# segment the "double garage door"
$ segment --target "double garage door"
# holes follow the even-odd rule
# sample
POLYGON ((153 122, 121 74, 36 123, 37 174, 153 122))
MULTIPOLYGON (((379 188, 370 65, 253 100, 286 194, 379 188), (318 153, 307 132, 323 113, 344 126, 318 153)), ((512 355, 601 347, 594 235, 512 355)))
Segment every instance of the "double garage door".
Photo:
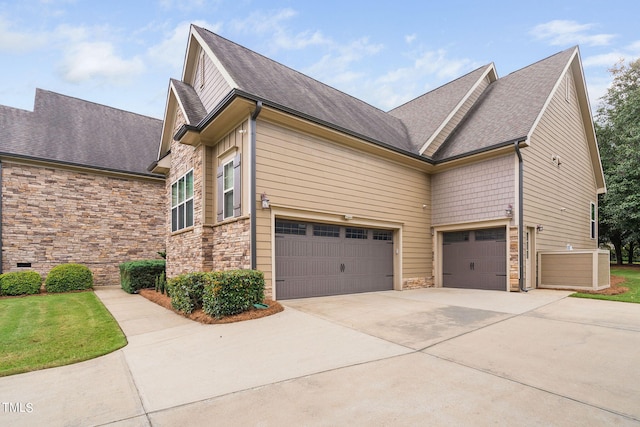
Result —
POLYGON ((506 247, 506 228, 501 228, 448 232, 443 233, 443 287, 497 290, 507 290, 506 247))
POLYGON ((389 230, 373 229, 301 222, 286 220, 276 220, 275 228, 276 292, 277 299, 287 299, 377 291, 393 289, 393 232, 389 230))

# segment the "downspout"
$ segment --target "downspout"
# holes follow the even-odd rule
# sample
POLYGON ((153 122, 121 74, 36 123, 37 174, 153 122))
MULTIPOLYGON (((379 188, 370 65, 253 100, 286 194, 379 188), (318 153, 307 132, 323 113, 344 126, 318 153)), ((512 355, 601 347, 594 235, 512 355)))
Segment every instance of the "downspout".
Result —
POLYGON ((251 172, 250 187, 250 237, 251 265, 251 269, 255 271, 257 264, 256 231, 256 120, 262 109, 262 101, 256 101, 256 108, 250 118, 250 174, 251 172))
POLYGON ((0 160, 0 274, 4 273, 3 272, 3 254, 2 247, 3 249, 2 230, 2 221, 3 217, 2 208, 2 203, 3 195, 2 191, 3 187, 2 176, 2 163, 0 160))
POLYGON ((523 251, 523 222, 524 218, 523 211, 523 159, 520 151, 519 142, 521 141, 515 141, 515 149, 519 162, 519 169, 518 202, 518 248, 519 270, 519 288, 521 292, 528 292, 524 287, 524 279, 522 273, 524 268, 523 251))

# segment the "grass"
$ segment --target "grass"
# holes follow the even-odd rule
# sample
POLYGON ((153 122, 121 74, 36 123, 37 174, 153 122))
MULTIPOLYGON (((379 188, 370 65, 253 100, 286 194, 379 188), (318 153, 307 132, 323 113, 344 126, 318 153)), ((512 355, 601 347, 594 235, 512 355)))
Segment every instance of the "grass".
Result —
POLYGON ((102 303, 93 292, 77 292, 73 293, 50 294, 0 299, 0 377, 79 362, 109 353, 126 345, 127 341, 118 324, 102 303))
POLYGON ((636 267, 617 267, 611 266, 611 275, 624 277, 625 281, 620 285, 629 288, 628 292, 616 295, 605 295, 581 293, 575 293, 570 296, 575 297, 616 301, 636 303, 640 303, 640 268, 636 267))

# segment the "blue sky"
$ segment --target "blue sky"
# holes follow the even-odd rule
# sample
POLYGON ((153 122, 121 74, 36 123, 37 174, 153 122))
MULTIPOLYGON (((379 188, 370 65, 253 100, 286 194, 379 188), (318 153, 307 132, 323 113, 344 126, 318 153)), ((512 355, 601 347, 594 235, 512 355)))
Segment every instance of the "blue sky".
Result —
POLYGON ((574 45, 579 45, 589 93, 594 108, 610 82, 609 68, 622 58, 629 61, 640 57, 640 1, 547 1, 523 2, 488 0, 482 1, 385 1, 187 0, 124 1, 46 0, 0 1, 0 104, 32 111, 36 87, 158 118, 163 115, 169 78, 180 78, 190 23, 195 23, 382 109, 388 110, 492 61, 502 76, 574 45))

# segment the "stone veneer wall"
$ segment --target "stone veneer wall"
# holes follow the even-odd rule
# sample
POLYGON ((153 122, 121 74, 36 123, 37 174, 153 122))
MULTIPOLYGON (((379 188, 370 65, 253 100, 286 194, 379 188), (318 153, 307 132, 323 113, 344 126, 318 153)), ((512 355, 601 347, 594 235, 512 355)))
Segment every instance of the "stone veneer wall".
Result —
POLYGON ((165 250, 165 218, 164 181, 117 177, 99 173, 83 172, 57 167, 47 167, 2 161, 2 230, 3 272, 31 269, 40 273, 44 278, 51 268, 59 264, 73 262, 87 265, 93 272, 95 285, 119 284, 119 264, 125 261, 160 258, 156 252, 165 250), (18 268, 17 263, 31 263, 31 268, 18 268))
POLYGON ((225 223, 213 228, 213 248, 212 253, 214 270, 245 269, 251 268, 250 237, 250 218, 242 218, 231 222, 225 223))
POLYGON ((423 288, 429 288, 434 287, 434 282, 433 277, 420 277, 418 278, 409 278, 403 280, 403 290, 423 288))

